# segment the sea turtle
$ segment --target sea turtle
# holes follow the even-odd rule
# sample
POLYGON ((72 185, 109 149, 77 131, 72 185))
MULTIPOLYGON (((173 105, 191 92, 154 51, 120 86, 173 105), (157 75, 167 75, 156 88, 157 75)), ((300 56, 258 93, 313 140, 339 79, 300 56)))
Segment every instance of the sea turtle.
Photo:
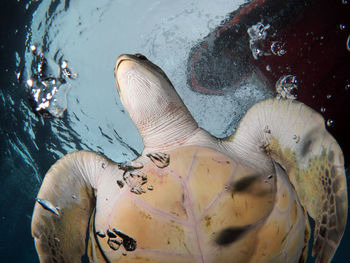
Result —
POLYGON ((118 89, 122 102, 143 138, 144 150, 137 159, 123 163, 116 163, 97 153, 80 151, 68 154, 54 164, 47 173, 39 192, 32 219, 32 233, 41 262, 81 262, 83 255, 93 262, 305 262, 310 231, 307 213, 315 220, 313 252, 317 262, 330 262, 344 232, 347 214, 347 190, 342 151, 337 143, 325 129, 323 117, 302 103, 289 100, 268 99, 253 106, 241 121, 235 134, 225 139, 215 138, 198 126, 164 72, 141 54, 122 55, 118 58, 114 72, 118 89))

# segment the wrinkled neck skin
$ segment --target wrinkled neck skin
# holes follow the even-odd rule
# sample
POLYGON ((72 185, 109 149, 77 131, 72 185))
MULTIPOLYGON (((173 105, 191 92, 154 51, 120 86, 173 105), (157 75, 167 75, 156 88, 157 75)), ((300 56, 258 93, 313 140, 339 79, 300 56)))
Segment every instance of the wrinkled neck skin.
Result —
POLYGON ((143 140, 145 148, 144 147, 143 155, 153 152, 159 152, 168 151, 175 148, 183 146, 197 145, 209 147, 215 149, 217 148, 217 139, 212 136, 206 131, 200 128, 188 111, 186 107, 184 108, 178 108, 174 112, 170 111, 166 114, 160 116, 156 121, 150 120, 150 122, 142 127, 138 128, 143 140))
POLYGON ((136 126, 142 137, 145 148, 143 153, 146 154, 152 152, 169 150, 179 146, 194 144, 193 137, 199 134, 205 134, 206 132, 199 128, 197 124, 168 79, 164 77, 156 72, 148 71, 138 64, 132 62, 128 62, 129 64, 123 62, 119 67, 117 73, 117 77, 121 99, 132 120, 136 126))
POLYGON ((197 129, 199 129, 197 125, 192 118, 192 116, 188 116, 188 114, 185 110, 180 107, 173 105, 169 105, 168 110, 165 112, 151 118, 145 119, 145 122, 137 124, 138 129, 143 139, 144 145, 145 146, 144 153, 168 150, 174 148, 178 146, 185 145, 187 141, 191 138, 197 129))

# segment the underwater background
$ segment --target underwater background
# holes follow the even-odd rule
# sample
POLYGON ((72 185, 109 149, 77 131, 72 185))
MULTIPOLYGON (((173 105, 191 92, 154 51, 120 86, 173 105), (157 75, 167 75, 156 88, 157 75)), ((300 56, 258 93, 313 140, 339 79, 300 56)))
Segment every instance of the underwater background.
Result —
MULTIPOLYGON (((344 152, 347 177, 349 179, 350 83, 350 3, 346 0, 331 1, 336 13, 331 14, 329 9, 321 9, 314 13, 323 15, 322 20, 307 23, 308 27, 303 27, 303 37, 312 36, 312 42, 305 40, 304 51, 313 46, 313 54, 306 65, 293 72, 293 65, 280 62, 294 51, 288 45, 292 41, 288 34, 278 34, 286 27, 290 26, 292 14, 287 12, 291 8, 300 8, 299 13, 309 6, 313 7, 314 1, 270 1, 276 4, 277 13, 268 12, 255 6, 250 20, 237 21, 236 27, 231 22, 240 14, 241 6, 263 1, 228 0, 206 1, 97 0, 1 0, 0 5, 0 171, 0 262, 39 262, 31 235, 30 225, 35 199, 45 174, 52 164, 66 153, 83 149, 99 152, 118 162, 133 159, 143 150, 142 141, 120 101, 114 81, 113 70, 117 57, 123 53, 142 53, 165 71, 200 126, 219 138, 233 134, 239 120, 250 106, 258 101, 275 95, 275 90, 266 88, 266 84, 278 80, 293 93, 299 94, 299 99, 320 112, 325 118, 327 128, 338 141, 344 152), (312 84, 303 72, 311 72, 313 67, 318 69, 317 73, 307 75, 320 79, 320 83, 327 83, 327 87, 312 84), (321 22, 331 26, 322 32, 316 30, 321 22), (198 61, 192 59, 198 54, 205 58, 203 63, 192 64, 198 61), (214 33, 226 31, 232 35, 229 39, 214 33), (227 64, 225 58, 230 56, 240 63, 227 64), (208 76, 200 79, 194 84, 193 79, 199 75, 208 76), (331 63, 335 64, 325 72, 320 71, 331 63), (205 49, 197 53, 203 43, 208 43, 205 49), (330 35, 333 42, 321 42, 330 35), (206 68, 206 64, 217 65, 214 69, 206 68), (206 83, 211 83, 209 88, 200 88, 206 83), (326 50, 314 46, 324 44, 326 50)), ((350 262, 350 232, 348 227, 332 262, 350 262)), ((307 262, 315 262, 310 256, 307 262)), ((306 58, 300 55, 299 60, 306 58)))

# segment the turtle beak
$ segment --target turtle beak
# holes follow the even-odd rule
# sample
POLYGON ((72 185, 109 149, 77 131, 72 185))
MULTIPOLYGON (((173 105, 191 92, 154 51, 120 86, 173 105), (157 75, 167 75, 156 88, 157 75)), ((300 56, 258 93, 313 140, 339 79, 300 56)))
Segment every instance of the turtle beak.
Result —
POLYGON ((146 61, 148 61, 146 57, 141 54, 137 53, 133 55, 127 54, 123 54, 118 57, 115 68, 114 69, 114 74, 116 81, 117 87, 119 94, 120 96, 121 94, 121 89, 119 81, 120 78, 125 77, 125 73, 131 69, 135 66, 135 64, 146 61), (123 63, 123 66, 121 67, 119 66, 123 63), (128 63, 124 63, 122 62, 130 62, 128 63))
POLYGON ((128 59, 130 59, 129 55, 125 54, 123 54, 119 56, 117 60, 116 65, 114 69, 114 75, 116 82, 117 87, 119 95, 121 95, 121 91, 119 82, 118 77, 118 72, 120 64, 124 61, 128 59))

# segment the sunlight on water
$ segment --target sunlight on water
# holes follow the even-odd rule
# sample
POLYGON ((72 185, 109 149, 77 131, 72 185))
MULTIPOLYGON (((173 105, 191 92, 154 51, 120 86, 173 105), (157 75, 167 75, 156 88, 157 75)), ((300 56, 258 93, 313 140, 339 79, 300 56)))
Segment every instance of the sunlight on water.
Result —
MULTIPOLYGON (((121 160, 135 156, 135 152, 141 152, 143 147, 141 139, 122 106, 114 83, 113 70, 118 55, 122 53, 142 53, 161 67, 168 75, 201 126, 210 130, 218 135, 229 128, 227 119, 232 115, 231 98, 219 96, 212 98, 202 97, 190 92, 186 86, 186 78, 185 65, 189 50, 197 40, 209 33, 210 28, 209 24, 219 24, 230 10, 237 8, 240 2, 235 3, 224 1, 215 4, 208 1, 182 1, 175 4, 168 2, 154 2, 150 5, 148 1, 99 1, 97 5, 95 1, 72 1, 68 4, 55 2, 44 1, 35 12, 32 23, 30 40, 27 45, 35 45, 41 48, 46 59, 48 68, 57 68, 60 59, 64 59, 77 70, 79 75, 75 80, 65 79, 70 87, 66 114, 71 127, 89 149, 101 151, 114 160, 121 160), (212 122, 209 117, 217 111, 216 104, 228 105, 221 110, 221 117, 212 122), (124 10, 133 10, 132 16, 124 10), (171 56, 170 51, 177 55, 171 56)), ((26 69, 28 78, 33 75, 30 68, 34 58, 28 48, 26 55, 26 69)), ((52 127, 55 133, 59 135, 60 131, 52 127)), ((244 114, 240 111, 238 115, 244 114)))

